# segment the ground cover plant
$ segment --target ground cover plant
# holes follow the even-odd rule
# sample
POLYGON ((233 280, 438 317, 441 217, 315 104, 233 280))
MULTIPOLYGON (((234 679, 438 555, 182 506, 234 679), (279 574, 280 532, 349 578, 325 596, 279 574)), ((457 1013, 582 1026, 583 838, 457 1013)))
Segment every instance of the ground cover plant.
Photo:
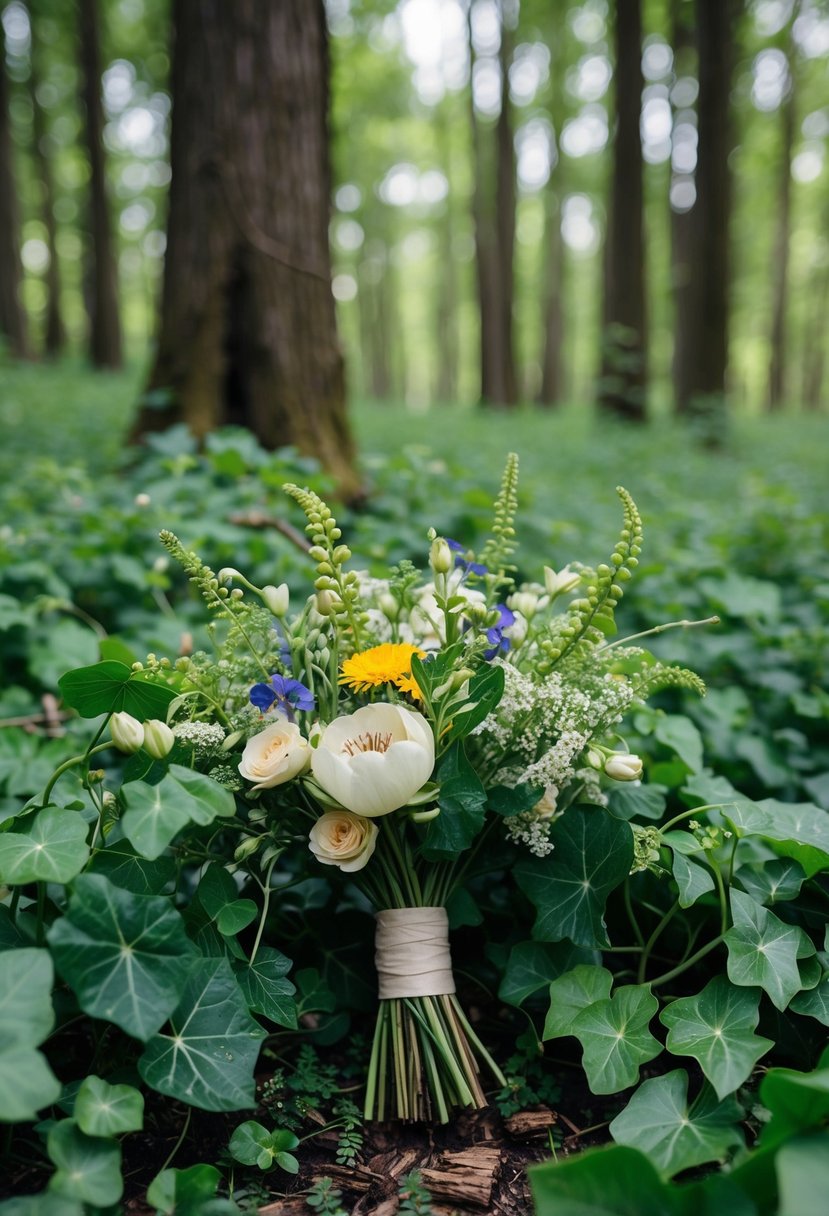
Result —
MULTIPOLYGON (((85 460, 41 463, 5 479, 3 524, 0 879, 7 888, 0 911, 5 1086, 8 1176, 18 1196, 51 1187, 36 1205, 18 1197, 7 1212, 117 1210, 123 1172, 129 1198, 141 1192, 157 1210, 231 1211, 311 1182, 312 1174, 337 1178, 306 1210, 335 1210, 345 1171, 358 1175, 373 1132, 350 1107, 368 1065, 374 1002, 370 908, 357 886, 278 849, 257 820, 236 812, 245 795, 209 777, 228 757, 185 738, 165 755, 163 722, 174 699, 176 662, 211 645, 203 605, 156 538, 167 525, 214 567, 234 566, 257 588, 287 586, 294 603, 307 593, 309 565, 293 534, 303 520, 281 505, 280 486, 290 480, 330 496, 332 486, 313 464, 287 452, 269 456, 239 431, 213 436, 201 455, 182 431, 157 442, 117 478, 85 460), (143 723, 143 746, 120 753, 94 730, 110 707, 143 723), (63 680, 65 671, 108 663, 104 686, 63 680), (178 820, 162 821, 152 792, 175 785, 178 820), (154 1137, 164 1145, 143 1173, 129 1177, 154 1137)), ((612 432, 593 442, 576 466, 580 422, 564 419, 545 458, 523 456, 516 581, 531 582, 539 567, 605 561, 618 530, 612 485, 624 477, 645 518, 646 538, 633 590, 617 610, 622 637, 671 620, 721 617, 720 625, 670 630, 642 641, 656 656, 693 667, 709 685, 706 697, 674 687, 632 712, 618 729, 643 764, 643 781, 615 784, 608 809, 572 806, 549 828, 554 849, 546 858, 500 840, 497 876, 469 873, 449 907, 462 997, 476 1033, 493 1049, 507 1084, 485 1086, 503 1117, 543 1104, 562 1111, 577 1128, 609 1123, 614 1145, 571 1158, 556 1129, 558 1162, 532 1175, 539 1213, 591 1202, 607 1212, 717 1210, 806 1213, 825 1149, 826 871, 826 593, 820 466, 810 434, 783 436, 765 424, 739 431, 720 462, 681 449, 674 431, 651 439, 612 432), (722 515, 725 494, 741 508, 722 515), (684 1181, 700 1168, 711 1180, 684 1181)), ((364 411, 370 508, 336 510, 346 540, 372 575, 408 558, 423 566, 430 524, 480 556, 502 452, 517 438, 487 420, 479 445, 463 447, 447 418, 439 448, 425 440, 425 422, 364 411), (410 430, 408 451, 380 450, 379 436, 410 430)))

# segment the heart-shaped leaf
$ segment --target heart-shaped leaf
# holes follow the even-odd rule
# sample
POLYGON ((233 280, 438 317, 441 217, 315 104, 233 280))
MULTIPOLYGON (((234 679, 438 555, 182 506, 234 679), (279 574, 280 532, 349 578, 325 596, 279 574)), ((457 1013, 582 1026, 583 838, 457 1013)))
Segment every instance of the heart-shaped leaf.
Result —
POLYGON ((219 1171, 212 1165, 198 1164, 185 1169, 168 1169, 161 1172, 150 1185, 147 1191, 147 1202, 153 1205, 164 1216, 199 1216, 203 1212, 213 1216, 239 1216, 240 1210, 232 1200, 215 1198, 221 1178, 219 1171))
POLYGON ((666 1046, 671 1053, 695 1057, 720 1099, 737 1089, 749 1076, 757 1061, 774 1045, 773 1041, 753 1034, 759 1019, 759 992, 744 988, 736 988, 723 976, 717 976, 696 996, 677 999, 661 1012, 660 1019, 669 1030, 666 1046))
POLYGON ((662 1046, 651 1034, 647 1026, 659 1006, 648 985, 619 987, 612 997, 595 1001, 574 1016, 570 1032, 578 1038, 583 1048, 583 1065, 591 1091, 596 1094, 615 1093, 636 1083, 639 1076, 639 1067, 662 1052, 662 1046))
POLYGON ((599 808, 577 806, 569 808, 550 831, 555 850, 548 858, 533 857, 522 860, 515 868, 516 881, 521 889, 535 905, 538 913, 532 936, 541 941, 557 941, 568 938, 578 945, 606 947, 610 945, 604 919, 604 910, 608 895, 627 878, 633 860, 633 836, 630 826, 599 808))
POLYGON ((24 821, 25 830, 0 833, 0 883, 19 885, 38 881, 64 884, 72 880, 82 869, 89 855, 89 850, 86 842, 89 826, 78 812, 49 806, 24 821))
POLYGON ((813 1017, 824 1025, 829 1027, 829 972, 824 972, 817 985, 806 991, 799 992, 792 1000, 787 1008, 791 1011, 803 1015, 813 1017))
POLYGON ((190 970, 181 1002, 171 1017, 169 1033, 159 1034, 150 1040, 138 1064, 142 1079, 160 1092, 202 1109, 218 1111, 238 1109, 255 1106, 255 1086, 253 1072, 265 1032, 249 1015, 244 999, 228 962, 222 959, 200 959, 190 970))
POLYGON ((256 1165, 262 1170, 268 1170, 278 1165, 289 1173, 297 1174, 299 1166, 297 1160, 290 1151, 298 1146, 299 1140, 292 1132, 285 1130, 268 1131, 263 1125, 255 1121, 247 1121, 235 1129, 229 1144, 229 1151, 236 1160, 247 1165, 256 1165))
POLYGON ((115 885, 138 894, 160 894, 176 876, 176 862, 172 856, 163 856, 151 861, 143 856, 125 839, 107 840, 106 847, 94 852, 86 872, 103 874, 115 885))
POLYGON ((578 965, 550 983, 550 1004, 542 1036, 544 1040, 573 1034, 572 1026, 575 1016, 592 1004, 609 998, 613 982, 611 973, 602 967, 593 965, 578 965))
POLYGON ((66 1119, 54 1125, 49 1131, 47 1145, 49 1157, 58 1168, 49 1183, 49 1189, 77 1200, 100 1207, 117 1203, 123 1191, 121 1172, 121 1149, 118 1143, 110 1139, 84 1134, 73 1119, 66 1119))
POLYGON ((250 1010, 261 1014, 280 1025, 293 1029, 297 1027, 297 1014, 294 996, 296 989, 293 983, 285 978, 291 966, 291 961, 274 948, 261 946, 253 963, 239 962, 233 964, 236 978, 250 1010))
POLYGON ((53 982, 52 961, 47 951, 33 948, 21 948, 0 953, 0 1118, 0 1122, 28 1121, 35 1118, 39 1110, 57 1100, 61 1087, 43 1056, 36 1048, 48 1035, 54 1023, 51 993, 53 982))
POLYGON ((819 1127, 824 1128, 829 1115, 829 1068, 824 1057, 819 1068, 810 1074, 782 1068, 771 1069, 762 1081, 759 1092, 760 1101, 771 1111, 772 1118, 762 1129, 758 1142, 758 1148, 769 1149, 798 1134, 819 1127))
POLYGON ((73 1117, 82 1131, 89 1136, 114 1136, 129 1132, 141 1130, 143 1126, 144 1100, 140 1091, 129 1085, 110 1085, 97 1076, 91 1075, 84 1079, 76 1096, 73 1117))
POLYGON ((786 858, 767 861, 760 867, 743 866, 738 871, 736 876, 747 893, 758 902, 768 906, 797 898, 806 876, 802 866, 795 860, 786 858))
POLYGON ((162 1025, 179 1002, 186 983, 189 960, 197 950, 186 934, 183 919, 167 898, 138 895, 113 886, 104 876, 91 874, 78 877, 66 915, 53 924, 47 936, 59 971, 71 986, 86 1013, 113 1022, 138 1039, 147 1040, 162 1025))
POLYGON ((727 973, 732 983, 739 986, 762 987, 777 1008, 783 1011, 803 986, 797 960, 815 954, 814 945, 801 928, 786 924, 743 892, 731 888, 731 906, 734 923, 724 938, 728 948, 727 973))
POLYGON ((670 1188, 659 1175, 646 1155, 637 1150, 619 1144, 580 1153, 557 1162, 549 1161, 528 1170, 536 1216, 687 1216, 687 1209, 680 1203, 676 1188, 670 1188))
POLYGON ((645 1081, 637 1090, 626 1107, 610 1124, 610 1132, 616 1142, 640 1149, 668 1178, 685 1169, 712 1161, 723 1161, 731 1149, 743 1145, 744 1139, 738 1124, 743 1112, 731 1097, 720 1103, 711 1088, 706 1085, 694 1103, 689 1105, 687 1096, 688 1078, 684 1070, 678 1069, 662 1076, 645 1081))
POLYGON ((597 953, 565 942, 553 943, 526 941, 512 947, 498 994, 500 999, 511 1005, 521 1006, 526 999, 580 964, 590 964, 599 957, 597 953))
POLYGON ((209 824, 218 816, 232 816, 236 810, 232 792, 205 775, 173 763, 162 781, 153 786, 139 780, 124 787, 123 792, 127 806, 122 822, 124 834, 139 853, 153 861, 160 855, 179 831, 192 822, 203 826, 209 824))
POLYGON ((141 722, 155 718, 165 719, 168 705, 178 694, 168 686, 152 682, 143 673, 133 672, 129 666, 116 660, 106 660, 101 662, 67 672, 59 679, 58 684, 65 704, 74 708, 83 718, 93 718, 113 712, 126 712, 141 722))

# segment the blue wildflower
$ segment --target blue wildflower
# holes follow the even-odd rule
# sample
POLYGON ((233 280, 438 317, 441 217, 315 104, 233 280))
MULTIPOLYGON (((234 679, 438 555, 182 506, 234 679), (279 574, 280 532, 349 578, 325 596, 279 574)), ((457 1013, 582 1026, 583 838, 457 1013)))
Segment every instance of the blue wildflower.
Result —
POLYGON ((509 651, 511 644, 510 639, 504 636, 504 631, 515 623, 515 614, 502 603, 495 606, 499 613, 499 619, 497 623, 485 631, 491 648, 484 652, 484 660, 489 661, 499 654, 504 654, 509 651))
POLYGON ((462 555, 467 551, 461 543, 452 539, 446 538, 446 542, 451 550, 456 553, 455 564, 456 568, 461 568, 466 573, 471 573, 480 576, 485 576, 488 572, 487 567, 482 564, 466 560, 462 555))
POLYGON ((285 715, 293 723, 295 711, 308 712, 315 708, 315 699, 310 690, 298 680, 273 674, 269 684, 261 683, 254 685, 250 691, 250 702, 263 713, 268 711, 275 704, 277 711, 285 715))

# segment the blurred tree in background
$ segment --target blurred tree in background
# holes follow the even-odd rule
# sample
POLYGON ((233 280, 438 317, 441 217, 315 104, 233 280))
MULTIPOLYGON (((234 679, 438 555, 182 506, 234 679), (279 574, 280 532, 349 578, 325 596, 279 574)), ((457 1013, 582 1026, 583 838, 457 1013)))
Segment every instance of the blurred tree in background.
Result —
POLYGON ((333 291, 351 395, 429 406, 602 403, 627 418, 679 413, 704 422, 708 438, 718 435, 726 410, 817 409, 825 399, 829 246, 829 93, 829 3, 818 0, 327 0, 333 181, 326 180, 324 58, 304 42, 303 28, 317 22, 314 46, 323 45, 322 8, 314 4, 271 6, 263 29, 253 32, 246 4, 175 6, 179 34, 170 78, 172 12, 164 0, 4 0, 5 69, 0 140, 0 323, 10 355, 41 351, 91 352, 98 363, 117 362, 114 337, 99 347, 95 325, 121 318, 126 357, 152 368, 140 427, 199 414, 198 429, 229 419, 249 425, 268 443, 293 441, 348 464, 337 339, 332 332, 325 225, 329 206, 333 291), (316 405, 332 423, 333 451, 311 416, 316 405), (285 54, 275 51, 277 11, 285 54))

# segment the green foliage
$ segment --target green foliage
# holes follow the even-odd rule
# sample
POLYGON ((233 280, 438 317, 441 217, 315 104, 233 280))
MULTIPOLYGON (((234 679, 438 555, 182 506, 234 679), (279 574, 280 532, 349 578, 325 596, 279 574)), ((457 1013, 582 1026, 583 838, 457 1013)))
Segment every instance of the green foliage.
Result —
POLYGON ((406 1175, 400 1185, 399 1191, 401 1202, 398 1211, 402 1216, 431 1216, 432 1210, 430 1193, 423 1184, 420 1172, 416 1170, 406 1175))
POLYGON ((236 1127, 229 1144, 229 1151, 234 1159, 246 1165, 256 1165, 263 1172, 277 1167, 290 1174, 296 1174, 299 1169, 299 1162, 290 1150, 298 1146, 299 1140, 292 1132, 284 1130, 269 1131, 257 1121, 248 1121, 236 1127))

